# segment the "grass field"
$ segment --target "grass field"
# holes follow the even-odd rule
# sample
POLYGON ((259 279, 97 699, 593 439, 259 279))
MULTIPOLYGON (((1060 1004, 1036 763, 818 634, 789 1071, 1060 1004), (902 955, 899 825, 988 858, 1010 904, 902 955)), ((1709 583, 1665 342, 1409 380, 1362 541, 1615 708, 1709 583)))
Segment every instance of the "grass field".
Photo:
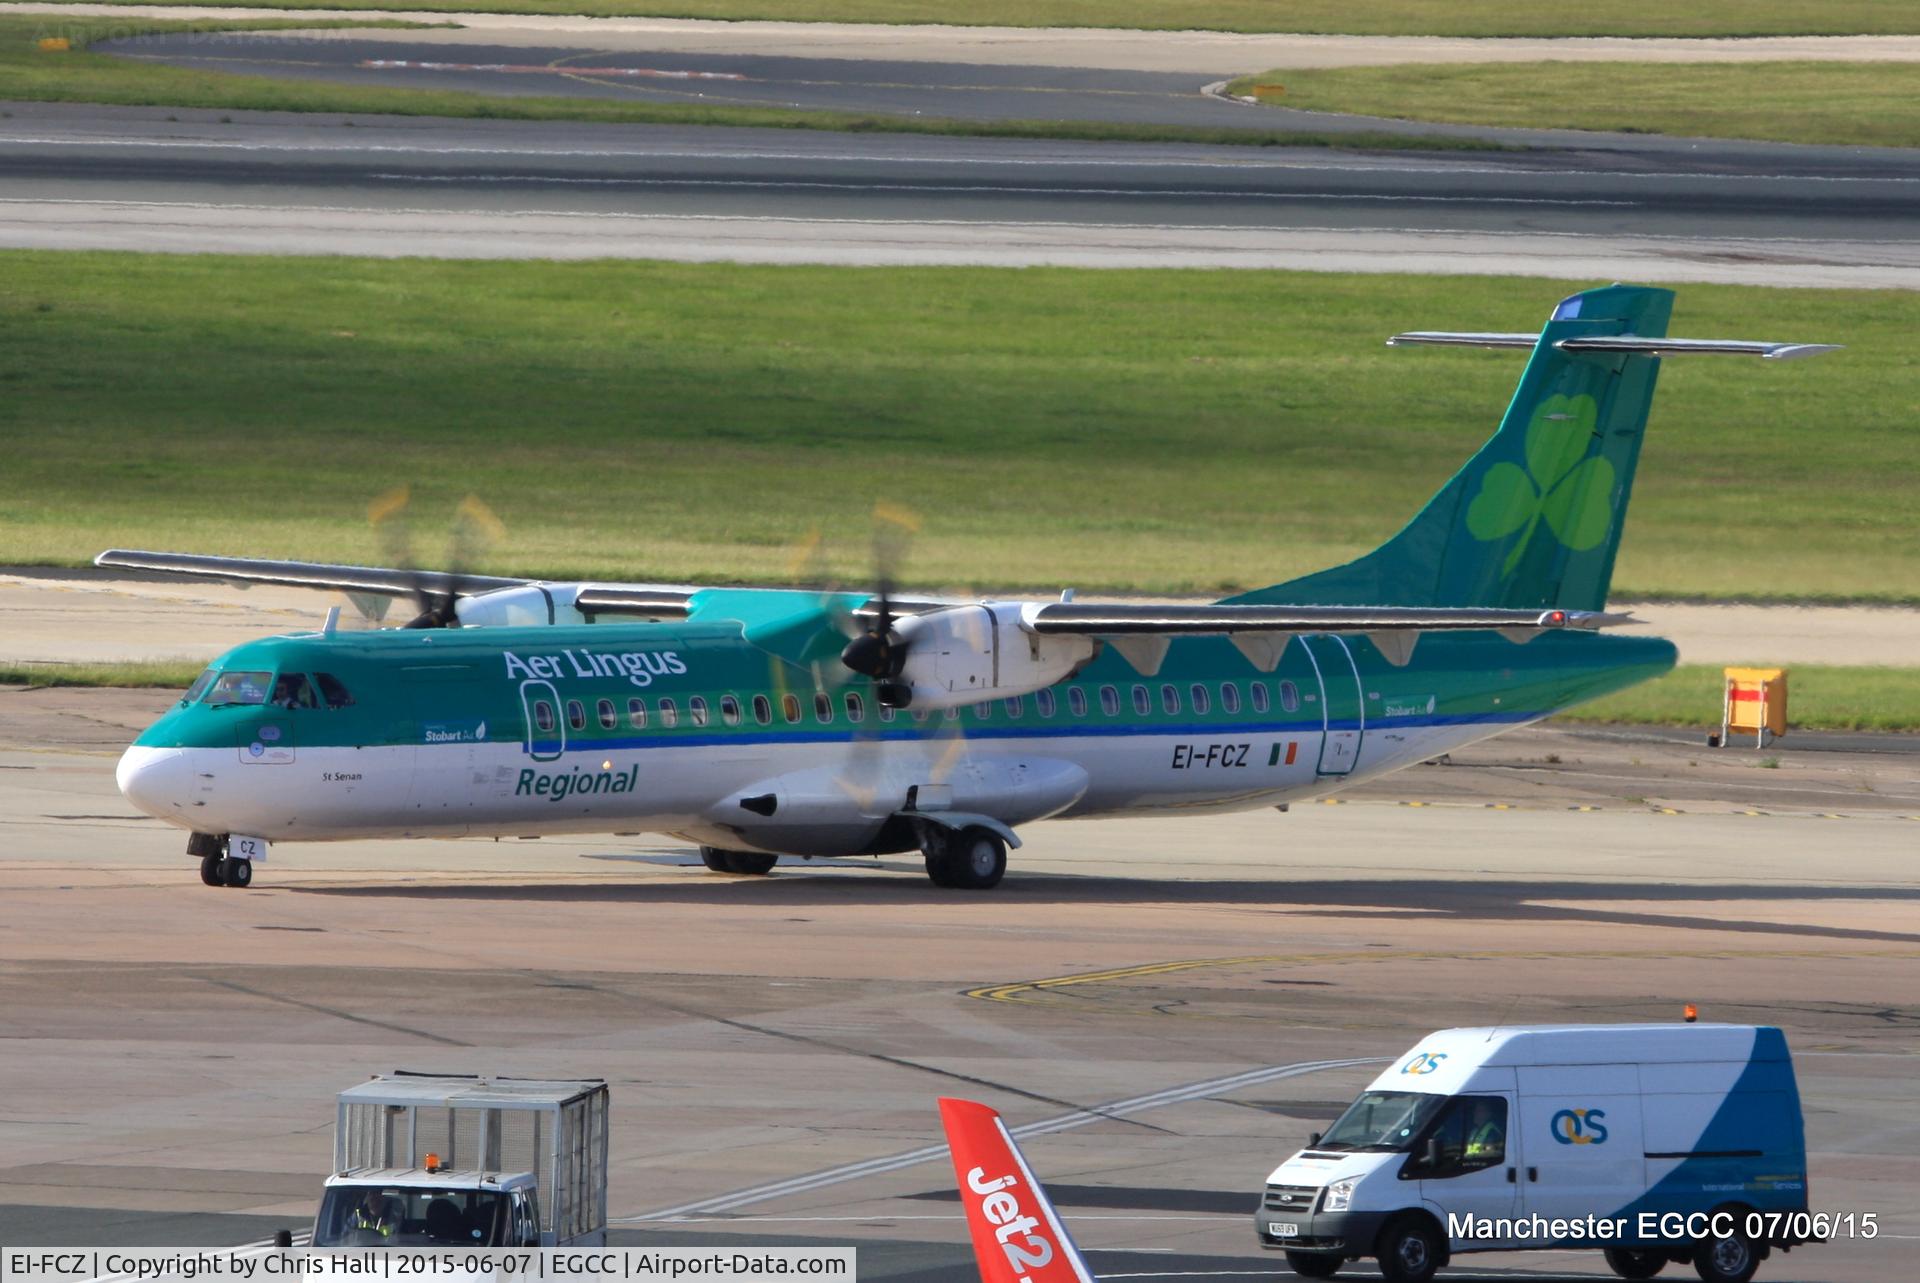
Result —
MULTIPOLYGON (((1789 729, 1904 731, 1920 730, 1920 668, 1804 665, 1789 669, 1789 729)), ((1577 708, 1560 720, 1587 723, 1656 724, 1718 730, 1724 677, 1718 665, 1683 665, 1655 680, 1577 708)))
POLYGON ((1615 131, 1856 145, 1920 146, 1920 64, 1783 61, 1733 64, 1698 63, 1556 62, 1456 65, 1414 65, 1275 72, 1236 81, 1229 89, 1289 108, 1469 124, 1615 131))
POLYGON ((927 24, 1096 27, 1390 35, 1501 36, 1721 36, 1891 34, 1920 32, 1920 12, 1910 0, 1704 0, 1683 7, 1658 0, 1615 0, 1593 5, 1543 5, 1531 0, 1370 0, 1136 0, 975 0, 962 7, 945 0, 252 0, 265 7, 467 11, 927 24))
MULTIPOLYGON (((81 564, 108 545, 363 561, 381 555, 364 517, 369 500, 401 481, 414 483, 418 554, 431 562, 458 500, 478 493, 510 530, 488 566, 501 572, 735 581, 791 579, 796 542, 820 527, 839 574, 864 580, 869 508, 880 497, 914 507, 925 522, 905 574, 919 585, 1205 591, 1265 584, 1354 555, 1392 533, 1492 430, 1522 367, 1514 354, 1385 349, 1384 336, 1409 327, 1532 329, 1570 286, 1542 280, 1246 272, 767 267, 633 262, 515 263, 10 252, 0 256, 0 563, 81 564)), ((1920 294, 1692 286, 1679 294, 1675 333, 1845 342, 1847 351, 1804 362, 1674 361, 1663 376, 1615 585, 1619 594, 1920 600, 1920 473, 1912 466, 1920 397, 1920 294)))
POLYGON ((73 102, 228 110, 253 110, 642 124, 682 124, 992 137, 1204 143, 1243 146, 1321 146, 1345 149, 1484 150, 1491 144, 1380 133, 1340 134, 1278 129, 1269 131, 1073 121, 978 121, 930 117, 567 97, 508 97, 456 91, 386 88, 204 71, 116 57, 86 50, 87 43, 154 33, 279 30, 291 27, 422 26, 378 19, 365 22, 276 20, 208 21, 125 20, 13 14, 0 10, 0 98, 18 101, 73 102), (72 49, 50 53, 37 46, 46 37, 67 38, 72 49))

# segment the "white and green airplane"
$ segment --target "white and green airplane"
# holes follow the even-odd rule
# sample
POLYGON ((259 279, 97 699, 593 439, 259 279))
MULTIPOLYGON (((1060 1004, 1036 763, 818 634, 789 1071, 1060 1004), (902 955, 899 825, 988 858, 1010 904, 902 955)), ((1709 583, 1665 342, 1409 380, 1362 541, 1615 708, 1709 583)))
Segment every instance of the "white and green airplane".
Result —
POLYGON ((207 884, 244 887, 274 844, 370 838, 661 831, 698 844, 713 871, 765 874, 779 858, 921 852, 936 886, 983 890, 999 883, 1019 826, 1045 818, 1216 812, 1281 806, 1369 780, 1664 672, 1676 658, 1668 640, 1602 635, 1607 594, 1661 357, 1686 352, 1798 357, 1826 346, 1664 338, 1673 296, 1666 290, 1613 286, 1568 297, 1536 334, 1407 333, 1390 342, 1526 349, 1532 353, 1499 430, 1396 536, 1352 563, 1208 605, 896 599, 887 594, 530 581, 467 574, 114 550, 97 564, 390 597, 424 596, 426 608, 405 628, 294 634, 245 643, 218 659, 121 758, 118 785, 139 809, 184 829, 207 884))

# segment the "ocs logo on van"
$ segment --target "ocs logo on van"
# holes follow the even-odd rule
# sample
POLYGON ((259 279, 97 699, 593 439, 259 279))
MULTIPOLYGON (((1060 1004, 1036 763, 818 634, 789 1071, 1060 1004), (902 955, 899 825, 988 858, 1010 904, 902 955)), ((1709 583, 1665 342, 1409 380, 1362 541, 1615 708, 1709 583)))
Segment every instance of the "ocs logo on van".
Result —
POLYGON ((1562 1109, 1552 1116, 1549 1127, 1550 1133, 1556 1142, 1567 1145, 1601 1144, 1608 1140, 1609 1130, 1604 1124, 1605 1111, 1600 1109, 1562 1109))
POLYGON ((1440 1067, 1440 1062, 1447 1058, 1447 1053, 1435 1053, 1421 1052, 1412 1057, 1401 1069, 1402 1074, 1424 1075, 1432 1072, 1440 1067))

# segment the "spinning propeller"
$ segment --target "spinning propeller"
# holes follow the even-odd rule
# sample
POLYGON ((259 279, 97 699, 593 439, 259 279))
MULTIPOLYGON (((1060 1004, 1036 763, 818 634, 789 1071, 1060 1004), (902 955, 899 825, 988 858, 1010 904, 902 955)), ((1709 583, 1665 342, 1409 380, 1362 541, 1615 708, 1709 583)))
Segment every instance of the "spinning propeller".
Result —
POLYGON ((368 516, 380 542, 385 559, 403 572, 418 613, 402 627, 409 629, 460 627, 457 612, 458 584, 495 543, 505 535, 505 526, 482 501, 472 494, 463 499, 456 510, 449 536, 449 557, 446 571, 420 570, 413 558, 408 514, 411 497, 411 486, 402 485, 378 497, 369 507, 368 516))

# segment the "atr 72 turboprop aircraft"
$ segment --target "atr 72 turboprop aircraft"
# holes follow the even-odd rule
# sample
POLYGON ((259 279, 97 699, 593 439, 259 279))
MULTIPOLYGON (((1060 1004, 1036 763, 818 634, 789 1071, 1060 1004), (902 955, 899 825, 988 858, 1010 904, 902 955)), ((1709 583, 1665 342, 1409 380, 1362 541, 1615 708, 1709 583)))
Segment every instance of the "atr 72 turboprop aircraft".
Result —
POLYGON ((896 599, 888 594, 553 582, 169 553, 104 552, 97 564, 426 601, 407 628, 296 634, 247 643, 220 657, 122 757, 117 781, 136 807, 187 830, 206 883, 245 887, 272 844, 336 839, 654 831, 695 841, 714 871, 765 874, 779 858, 922 851, 935 885, 982 890, 1000 882, 1017 826, 1046 817, 1225 811, 1278 806, 1371 779, 1661 673, 1676 660, 1667 640, 1601 635, 1605 603, 1661 357, 1695 352, 1793 358, 1826 346, 1665 338, 1672 293, 1616 285, 1568 297, 1537 334, 1411 332, 1390 341, 1532 351, 1499 430, 1396 536, 1353 563, 1206 605, 896 599))

